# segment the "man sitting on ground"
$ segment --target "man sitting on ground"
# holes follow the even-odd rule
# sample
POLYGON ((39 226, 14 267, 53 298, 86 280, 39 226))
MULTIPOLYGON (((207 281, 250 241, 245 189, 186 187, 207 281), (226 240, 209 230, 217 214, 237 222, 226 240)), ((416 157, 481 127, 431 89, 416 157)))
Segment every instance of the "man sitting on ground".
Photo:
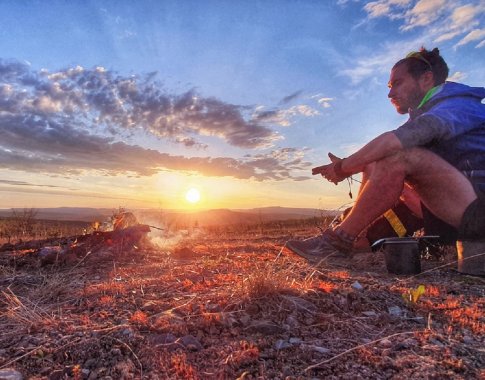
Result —
POLYGON ((455 231, 458 239, 474 239, 485 237, 485 105, 481 102, 485 95, 485 89, 445 81, 448 75, 448 67, 437 48, 430 51, 423 48, 418 52, 414 52, 397 62, 391 70, 388 96, 399 114, 409 113, 409 119, 399 128, 382 134, 348 157, 341 159, 329 153, 330 164, 313 169, 313 174, 319 174, 335 184, 356 173, 363 172, 363 180, 355 205, 340 224, 324 231, 322 235, 302 241, 290 240, 286 245, 289 249, 312 262, 317 262, 331 254, 350 254, 356 237, 374 221, 401 200, 413 213, 422 217, 436 219, 449 230, 455 231))

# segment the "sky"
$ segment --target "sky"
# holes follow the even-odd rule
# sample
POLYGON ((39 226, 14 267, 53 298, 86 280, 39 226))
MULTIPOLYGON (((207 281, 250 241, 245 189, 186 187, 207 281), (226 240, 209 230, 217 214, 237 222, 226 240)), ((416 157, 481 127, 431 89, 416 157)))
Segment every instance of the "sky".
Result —
POLYGON ((84 207, 190 209, 237 209, 273 206, 336 209, 349 202, 349 185, 356 194, 358 182, 333 184, 312 176, 310 168, 328 163, 327 152, 346 157, 373 138, 406 122, 407 115, 398 115, 387 97, 389 73, 394 63, 419 47, 438 48, 450 67, 450 79, 474 86, 485 85, 485 0, 358 0, 162 1, 1 1, 0 6, 0 208, 84 207), (200 198, 185 199, 189 190, 196 189, 200 198))

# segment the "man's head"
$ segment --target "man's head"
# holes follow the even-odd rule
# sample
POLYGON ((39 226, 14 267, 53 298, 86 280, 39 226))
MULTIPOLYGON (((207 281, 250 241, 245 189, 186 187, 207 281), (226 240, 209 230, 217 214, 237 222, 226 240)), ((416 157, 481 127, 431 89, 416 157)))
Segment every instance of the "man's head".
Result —
POLYGON ((409 53, 407 57, 397 62, 392 69, 390 79, 388 84, 390 89, 388 96, 399 113, 403 114, 407 113, 410 108, 416 108, 419 104, 427 92, 434 86, 444 83, 448 75, 449 70, 447 65, 443 58, 439 55, 439 50, 436 48, 430 51, 423 48, 418 52, 409 53))

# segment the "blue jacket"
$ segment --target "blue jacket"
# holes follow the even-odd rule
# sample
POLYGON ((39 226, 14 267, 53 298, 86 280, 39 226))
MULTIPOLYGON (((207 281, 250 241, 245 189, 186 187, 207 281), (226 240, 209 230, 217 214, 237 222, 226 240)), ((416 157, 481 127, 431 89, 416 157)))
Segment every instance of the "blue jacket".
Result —
POLYGON ((479 182, 485 184, 485 104, 481 103, 485 95, 485 88, 479 87, 470 87, 459 83, 447 82, 438 87, 437 91, 433 95, 424 105, 417 109, 410 111, 410 117, 407 122, 394 131, 396 135, 400 140, 404 148, 408 148, 416 146, 422 146, 432 151, 469 176, 474 183, 479 182))

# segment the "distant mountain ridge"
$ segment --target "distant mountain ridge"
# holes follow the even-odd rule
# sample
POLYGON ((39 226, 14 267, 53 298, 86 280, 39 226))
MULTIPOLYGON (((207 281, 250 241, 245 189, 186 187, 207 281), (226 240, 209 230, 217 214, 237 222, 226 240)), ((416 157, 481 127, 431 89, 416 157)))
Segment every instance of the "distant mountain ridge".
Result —
MULTIPOLYGON (((252 223, 281 220, 294 219, 302 219, 335 215, 334 211, 305 208, 269 207, 261 207, 263 208, 243 209, 217 209, 196 211, 147 209, 141 209, 127 210, 132 212, 136 215, 140 222, 149 224, 150 221, 161 221, 169 223, 183 224, 191 226, 195 224, 200 226, 209 225, 225 225, 229 224, 252 223)), ((34 208, 37 212, 36 219, 54 220, 63 221, 81 221, 88 222, 108 220, 118 210, 110 208, 58 207, 60 208, 34 208)), ((0 217, 7 217, 12 215, 12 209, 0 209, 0 217)), ((14 209, 21 213, 24 209, 14 209)))

